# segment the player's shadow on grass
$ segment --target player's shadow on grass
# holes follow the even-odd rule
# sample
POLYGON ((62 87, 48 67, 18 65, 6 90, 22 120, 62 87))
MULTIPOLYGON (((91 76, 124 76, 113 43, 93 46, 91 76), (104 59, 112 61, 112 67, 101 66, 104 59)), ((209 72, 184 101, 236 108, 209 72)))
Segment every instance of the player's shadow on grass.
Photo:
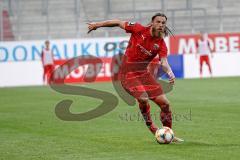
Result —
MULTIPOLYGON (((177 148, 182 147, 188 148, 199 147, 214 147, 219 148, 234 147, 240 147, 240 144, 229 144, 231 143, 227 144, 226 143, 224 144, 214 144, 202 142, 186 141, 185 142, 179 143, 163 144, 162 144, 159 146, 166 147, 172 147, 170 148, 175 147, 177 148)), ((160 145, 157 143, 156 141, 156 145, 160 145)), ((153 142, 148 142, 151 143, 153 142)))
POLYGON ((196 142, 192 141, 188 142, 185 142, 177 144, 185 147, 200 147, 198 146, 207 147, 221 147, 219 148, 224 147, 240 147, 240 144, 225 144, 227 143, 221 144, 208 143, 202 142, 196 142))

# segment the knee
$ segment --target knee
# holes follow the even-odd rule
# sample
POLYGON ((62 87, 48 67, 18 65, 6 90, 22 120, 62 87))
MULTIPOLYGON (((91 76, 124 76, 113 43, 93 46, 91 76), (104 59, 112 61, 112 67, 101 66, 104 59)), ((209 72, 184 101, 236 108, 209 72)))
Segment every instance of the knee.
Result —
POLYGON ((167 99, 163 101, 161 106, 161 110, 164 112, 171 112, 170 105, 170 103, 167 99))
POLYGON ((170 102, 168 100, 164 100, 162 104, 164 106, 168 106, 169 107, 170 106, 170 102))
POLYGON ((154 99, 153 100, 154 102, 160 106, 166 106, 164 105, 169 106, 170 104, 170 103, 168 99, 164 96, 165 97, 160 96, 162 97, 157 97, 154 99))
POLYGON ((161 109, 162 112, 171 112, 170 105, 170 103, 168 99, 166 98, 157 98, 153 100, 155 101, 155 103, 159 105, 161 109))

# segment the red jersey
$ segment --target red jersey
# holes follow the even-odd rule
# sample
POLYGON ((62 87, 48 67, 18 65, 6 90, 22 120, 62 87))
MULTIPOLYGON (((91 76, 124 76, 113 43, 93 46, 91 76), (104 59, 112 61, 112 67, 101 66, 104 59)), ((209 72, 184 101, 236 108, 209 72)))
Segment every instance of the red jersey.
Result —
POLYGON ((125 29, 127 33, 131 33, 131 35, 127 49, 123 59, 120 71, 119 77, 122 85, 125 90, 134 97, 138 99, 142 97, 149 98, 154 98, 159 95, 163 94, 163 90, 160 84, 159 84, 148 70, 147 68, 150 62, 158 55, 159 59, 164 58, 162 57, 167 57, 167 48, 165 43, 162 38, 152 37, 150 31, 150 27, 145 27, 138 23, 134 24, 135 23, 125 22, 125 29))
POLYGON ((159 55, 159 59, 164 58, 162 57, 167 57, 167 48, 163 38, 153 37, 150 32, 150 25, 149 27, 145 27, 138 23, 136 23, 126 22, 125 27, 125 29, 127 33, 131 33, 131 35, 127 49, 125 55, 127 56, 128 62, 143 62, 148 63, 153 60, 153 58, 157 55, 159 55))

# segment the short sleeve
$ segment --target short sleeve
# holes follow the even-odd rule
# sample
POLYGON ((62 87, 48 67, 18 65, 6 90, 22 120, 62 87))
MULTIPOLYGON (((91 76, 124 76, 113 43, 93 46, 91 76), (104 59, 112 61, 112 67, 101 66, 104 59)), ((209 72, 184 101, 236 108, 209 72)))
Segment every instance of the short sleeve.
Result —
POLYGON ((144 28, 141 24, 133 22, 125 22, 125 29, 127 33, 135 33, 139 32, 145 28, 145 26, 144 28))
POLYGON ((166 44, 164 40, 162 40, 161 43, 160 47, 161 45, 159 53, 159 59, 164 58, 168 57, 167 56, 168 50, 166 44))

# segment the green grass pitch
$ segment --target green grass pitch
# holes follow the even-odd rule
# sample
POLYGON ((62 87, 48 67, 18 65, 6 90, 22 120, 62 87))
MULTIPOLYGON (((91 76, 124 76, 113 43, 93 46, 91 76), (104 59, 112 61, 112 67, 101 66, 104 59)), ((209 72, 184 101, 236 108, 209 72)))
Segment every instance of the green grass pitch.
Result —
MULTIPOLYGON (((194 79, 188 80, 177 80, 173 91, 167 94, 170 101, 173 113, 173 129, 176 135, 184 139, 185 143, 179 144, 160 145, 156 142, 153 135, 147 129, 141 118, 138 117, 139 111, 137 106, 129 106, 120 100, 116 109, 98 118, 83 122, 74 121, 76 122, 63 121, 57 118, 54 111, 56 103, 64 99, 72 99, 74 102, 71 108, 72 113, 78 113, 87 111, 96 107, 101 101, 91 98, 80 96, 65 95, 58 93, 47 87, 27 87, 5 88, 0 88, 0 160, 33 160, 37 159, 52 160, 64 160, 68 159, 75 160, 123 160, 127 159, 148 160, 156 159, 192 160, 204 159, 211 160, 239 160, 240 154, 240 77, 234 77, 232 78, 194 79)), ((89 87, 110 92, 117 95, 113 88, 111 83, 97 83, 88 85, 89 87)), ((158 107, 151 102, 153 118, 157 125, 161 126, 158 117, 158 107)))

